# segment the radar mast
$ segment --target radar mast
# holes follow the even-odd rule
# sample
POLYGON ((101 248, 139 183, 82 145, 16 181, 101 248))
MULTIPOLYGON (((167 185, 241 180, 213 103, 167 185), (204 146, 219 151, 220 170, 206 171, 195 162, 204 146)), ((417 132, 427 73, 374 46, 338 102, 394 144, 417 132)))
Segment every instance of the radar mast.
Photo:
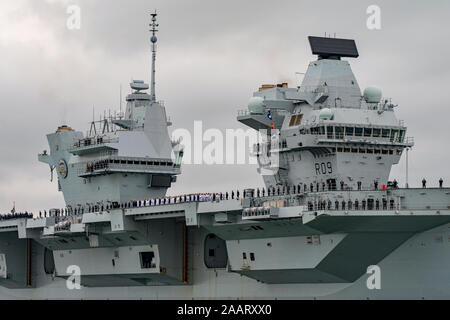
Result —
POLYGON ((156 21, 157 13, 155 9, 155 13, 151 13, 151 24, 150 24, 152 35, 150 39, 152 44, 152 64, 151 85, 151 101, 154 102, 156 101, 155 88, 155 71, 156 51, 157 49, 156 44, 157 40, 156 33, 158 32, 157 27, 160 25, 156 23, 156 21))

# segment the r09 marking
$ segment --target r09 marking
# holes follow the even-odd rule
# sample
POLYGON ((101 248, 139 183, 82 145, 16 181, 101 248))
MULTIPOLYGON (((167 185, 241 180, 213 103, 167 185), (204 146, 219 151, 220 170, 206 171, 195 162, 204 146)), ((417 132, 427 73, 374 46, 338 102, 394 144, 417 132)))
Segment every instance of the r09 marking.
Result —
POLYGON ((315 163, 315 173, 316 175, 320 175, 323 174, 323 175, 327 174, 331 174, 333 171, 331 162, 322 162, 320 163, 315 163))

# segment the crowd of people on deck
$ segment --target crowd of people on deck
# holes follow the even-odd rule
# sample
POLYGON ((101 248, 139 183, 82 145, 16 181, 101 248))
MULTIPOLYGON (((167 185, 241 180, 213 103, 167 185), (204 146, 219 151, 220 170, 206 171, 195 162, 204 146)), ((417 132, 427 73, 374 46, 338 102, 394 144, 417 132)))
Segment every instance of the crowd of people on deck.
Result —
POLYGON ((367 198, 363 198, 362 200, 355 199, 354 201, 350 200, 341 200, 343 201, 326 199, 311 200, 307 202, 308 211, 321 210, 394 210, 398 207, 394 199, 389 199, 384 198, 380 199, 367 198))
POLYGON ((33 214, 32 213, 24 212, 18 212, 20 213, 14 212, 10 212, 12 213, 5 214, 1 214, 0 216, 0 220, 10 220, 27 218, 33 218, 33 214))
MULTIPOLYGON (((187 194, 175 196, 167 196, 142 200, 138 200, 121 203, 115 202, 111 202, 108 204, 90 204, 74 208, 70 207, 59 209, 55 209, 40 211, 38 215, 34 216, 33 213, 26 212, 15 212, 15 207, 9 214, 0 214, 0 221, 27 218, 37 218, 56 217, 57 226, 63 229, 70 227, 71 223, 78 222, 79 218, 74 219, 86 213, 102 212, 117 209, 122 209, 144 207, 167 205, 191 202, 216 202, 233 199, 239 200, 248 197, 262 197, 279 196, 304 193, 336 190, 336 186, 330 184, 318 183, 302 184, 289 186, 289 185, 265 188, 250 189, 250 194, 245 191, 241 193, 239 190, 222 193, 201 193, 187 194)), ((393 209, 394 203, 386 203, 385 200, 377 200, 369 203, 365 200, 359 201, 337 201, 333 202, 327 199, 308 203, 309 208, 317 210, 333 209, 338 210, 367 209, 393 209)), ((443 188, 443 178, 440 178, 438 187, 443 188)), ((398 184, 395 179, 391 186, 398 189, 398 184)), ((422 179, 422 187, 426 188, 426 180, 422 179)), ((378 184, 374 181, 374 189, 378 190, 378 184)), ((340 188, 344 191, 344 185, 341 181, 340 188)), ((360 184, 358 184, 358 190, 360 190, 360 184)), ((383 184, 382 189, 385 188, 383 184)))

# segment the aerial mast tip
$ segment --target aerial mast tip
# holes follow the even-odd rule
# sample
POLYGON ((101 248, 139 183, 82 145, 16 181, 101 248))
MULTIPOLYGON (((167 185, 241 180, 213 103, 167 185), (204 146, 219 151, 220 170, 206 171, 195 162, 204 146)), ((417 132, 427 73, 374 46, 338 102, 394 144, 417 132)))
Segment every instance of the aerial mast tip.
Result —
POLYGON ((152 35, 150 39, 152 44, 152 64, 151 85, 151 101, 154 102, 156 101, 155 86, 155 72, 156 50, 156 45, 157 39, 156 34, 159 30, 157 29, 159 25, 156 18, 157 16, 157 12, 155 9, 154 13, 151 13, 151 22, 150 27, 151 27, 150 31, 152 35))

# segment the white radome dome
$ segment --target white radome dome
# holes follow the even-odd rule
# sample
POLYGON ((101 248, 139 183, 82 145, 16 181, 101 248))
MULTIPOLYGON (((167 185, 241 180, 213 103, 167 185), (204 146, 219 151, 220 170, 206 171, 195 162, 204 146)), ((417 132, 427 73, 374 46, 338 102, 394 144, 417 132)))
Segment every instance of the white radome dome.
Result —
POLYGON ((367 87, 364 91, 364 100, 368 103, 378 103, 381 101, 382 97, 382 91, 381 89, 377 87, 371 86, 372 87, 367 87))
POLYGON ((322 120, 331 120, 333 118, 333 114, 332 110, 328 108, 324 108, 323 110, 322 108, 319 114, 319 119, 322 120))
POLYGON ((251 97, 248 103, 248 110, 253 114, 263 114, 265 111, 264 99, 261 97, 251 97))

